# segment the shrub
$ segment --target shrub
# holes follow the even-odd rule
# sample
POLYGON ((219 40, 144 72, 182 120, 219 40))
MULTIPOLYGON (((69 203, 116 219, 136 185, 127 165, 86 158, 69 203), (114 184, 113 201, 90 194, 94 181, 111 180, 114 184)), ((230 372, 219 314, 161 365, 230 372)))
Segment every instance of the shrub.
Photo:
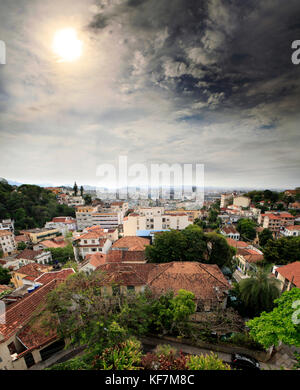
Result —
POLYGON ((162 355, 170 355, 168 354, 173 353, 175 356, 177 352, 176 348, 169 346, 171 345, 165 344, 159 344, 155 349, 155 351, 154 351, 157 356, 162 355))
POLYGON ((251 336, 246 333, 234 333, 228 340, 229 343, 236 344, 236 345, 246 347, 250 349, 263 351, 264 350, 263 346, 254 340, 251 336))
POLYGON ((114 370, 134 370, 139 369, 138 365, 140 364, 142 355, 141 348, 141 344, 137 339, 131 338, 115 346, 105 349, 100 356, 98 355, 95 356, 92 365, 93 369, 114 370))
POLYGON ((154 353, 147 353, 143 358, 141 363, 144 369, 155 370, 186 370, 186 357, 181 351, 178 355, 174 354, 171 349, 169 353, 163 354, 158 355, 154 353))
POLYGON ((218 358, 218 355, 212 353, 211 355, 193 355, 189 356, 186 363, 187 367, 187 369, 192 370, 230 370, 231 368, 228 364, 224 363, 221 359, 218 358))

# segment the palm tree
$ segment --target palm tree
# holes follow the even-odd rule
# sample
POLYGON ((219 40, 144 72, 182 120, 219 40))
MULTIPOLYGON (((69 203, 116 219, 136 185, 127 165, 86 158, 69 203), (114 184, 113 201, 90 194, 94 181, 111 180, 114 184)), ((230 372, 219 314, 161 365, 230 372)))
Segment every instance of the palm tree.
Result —
POLYGON ((239 284, 239 289, 241 301, 242 301, 249 316, 255 316, 259 315, 263 311, 271 311, 274 306, 274 300, 279 297, 280 293, 279 286, 279 281, 274 277, 270 273, 270 266, 264 268, 258 266, 256 272, 252 273, 251 277, 242 280, 239 284))

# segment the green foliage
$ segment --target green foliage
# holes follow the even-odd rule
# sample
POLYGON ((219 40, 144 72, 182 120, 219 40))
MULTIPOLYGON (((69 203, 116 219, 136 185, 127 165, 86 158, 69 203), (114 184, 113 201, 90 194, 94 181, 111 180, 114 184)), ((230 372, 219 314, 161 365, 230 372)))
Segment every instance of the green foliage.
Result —
POLYGON ((227 266, 230 268, 232 267, 232 259, 236 252, 235 248, 229 246, 225 237, 220 234, 214 232, 206 234, 206 239, 209 244, 207 251, 208 251, 208 261, 204 261, 210 264, 216 264, 220 267, 227 266))
POLYGON ((187 368, 190 370, 231 370, 231 367, 227 364, 226 364, 220 359, 219 359, 217 354, 212 353, 209 355, 191 355, 187 360, 187 368))
POLYGON ((140 341, 133 338, 131 338, 121 343, 108 348, 104 349, 101 355, 96 355, 92 364, 93 369, 110 370, 136 370, 140 368, 139 365, 141 362, 142 356, 141 345, 140 341))
POLYGON ((191 225, 181 231, 173 230, 161 233, 156 237, 153 245, 146 247, 146 256, 149 262, 160 263, 175 261, 200 261, 203 257, 206 246, 204 235, 202 229, 195 225, 191 225))
POLYGON ((83 194, 83 198, 84 200, 86 205, 88 205, 92 204, 92 198, 90 194, 85 194, 84 196, 83 194))
POLYGON ((300 236, 298 237, 283 237, 276 240, 269 240, 263 250, 265 262, 272 264, 283 265, 288 264, 292 262, 300 260, 300 236))
POLYGON ((167 263, 173 261, 198 261, 203 263, 216 264, 221 267, 225 265, 230 267, 231 265, 232 258, 235 252, 234 248, 230 247, 224 237, 216 233, 203 233, 203 231, 198 225, 190 225, 182 231, 173 230, 159 234, 156 238, 153 244, 146 247, 146 256, 149 262, 158 263, 167 263))
POLYGON ((67 206, 58 204, 55 195, 43 188, 35 185, 23 185, 19 187, 14 187, 1 182, 0 185, 0 219, 10 218, 15 220, 15 227, 16 231, 44 226, 46 222, 57 216, 61 215, 74 217, 75 213, 74 209, 67 206))
POLYGON ((285 292, 274 302, 276 306, 272 311, 268 313, 264 312, 259 316, 247 322, 247 325, 250 329, 250 335, 267 349, 273 345, 277 346, 280 340, 285 344, 300 347, 300 330, 299 317, 299 305, 296 304, 300 302, 300 289, 294 287, 292 290, 285 292))
POLYGON ((278 280, 270 276, 270 270, 267 268, 265 269, 258 267, 257 272, 255 273, 249 278, 244 279, 240 281, 239 285, 240 297, 245 307, 248 316, 255 316, 259 315, 263 311, 269 311, 273 309, 274 305, 274 300, 279 297, 280 293, 278 280))
POLYGON ((267 243, 269 240, 273 240, 273 236, 271 231, 270 230, 265 228, 258 234, 259 240, 259 242, 260 246, 264 247, 267 243))
POLYGON ((9 270, 4 268, 0 265, 0 284, 6 285, 10 283, 11 276, 9 270))
POLYGON ((256 236, 256 224, 255 222, 251 220, 246 218, 243 218, 239 220, 237 226, 237 230, 240 232, 241 236, 249 240, 254 240, 254 239, 256 236))
POLYGON ((4 254, 3 250, 1 248, 0 250, 0 258, 2 258, 4 254))
POLYGON ((26 246, 25 242, 19 242, 17 246, 18 251, 19 250, 23 250, 27 248, 27 244, 26 246))
POLYGON ((49 251, 50 251, 52 255, 52 259, 54 262, 57 261, 60 263, 66 263, 70 261, 72 261, 71 262, 75 260, 74 253, 73 249, 72 244, 68 244, 66 247, 60 248, 50 248, 46 250, 49 251))
POLYGON ((87 363, 83 357, 76 357, 74 358, 62 363, 56 364, 50 367, 45 369, 46 370, 87 370, 91 369, 91 364, 87 363))
POLYGON ((172 354, 176 355, 177 351, 176 348, 169 346, 171 345, 165 344, 160 344, 155 348, 154 352, 157 356, 162 355, 168 355, 172 353, 172 354))
POLYGON ((172 291, 160 296, 159 298, 153 301, 151 311, 154 318, 150 328, 151 330, 160 334, 183 334, 188 324, 188 318, 196 311, 196 305, 194 301, 195 297, 193 293, 183 290, 178 290, 178 295, 174 297, 174 293, 172 291))
POLYGON ((238 346, 245 347, 254 350, 260 350, 264 351, 264 349, 261 344, 260 344, 253 339, 248 333, 236 333, 236 332, 226 341, 228 342, 238 346))

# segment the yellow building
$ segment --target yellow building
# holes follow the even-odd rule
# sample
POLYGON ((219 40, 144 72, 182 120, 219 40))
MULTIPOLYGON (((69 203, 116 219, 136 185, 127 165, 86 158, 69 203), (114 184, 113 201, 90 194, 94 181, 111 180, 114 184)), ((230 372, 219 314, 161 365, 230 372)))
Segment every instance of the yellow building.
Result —
POLYGON ((50 239, 54 238, 62 234, 60 232, 58 229, 48 228, 38 228, 36 229, 24 230, 20 231, 20 234, 24 234, 27 235, 33 244, 36 244, 43 240, 50 239))
POLYGON ((53 266, 51 265, 43 265, 35 263, 31 263, 24 266, 13 272, 12 273, 12 277, 11 281, 14 285, 17 288, 25 286, 25 285, 29 287, 33 286, 34 284, 35 279, 42 275, 42 274, 46 272, 50 272, 53 268, 53 266))

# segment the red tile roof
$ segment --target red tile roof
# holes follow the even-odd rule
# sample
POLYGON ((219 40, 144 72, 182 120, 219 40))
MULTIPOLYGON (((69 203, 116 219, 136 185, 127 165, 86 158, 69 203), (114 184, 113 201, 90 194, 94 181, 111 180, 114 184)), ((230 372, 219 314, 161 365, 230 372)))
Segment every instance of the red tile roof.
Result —
POLYGON ((233 226, 226 226, 220 229, 226 233, 224 234, 239 234, 235 227, 233 226))
POLYGON ((285 278, 291 282, 297 287, 300 288, 300 261, 295 261, 297 262, 294 262, 284 266, 276 268, 276 271, 280 274, 285 278))
POLYGON ((8 307, 8 308, 5 314, 5 324, 0 324, 0 333, 4 338, 4 340, 0 340, 0 344, 7 339, 23 326, 29 321, 34 312, 43 301, 49 292, 56 287, 58 281, 54 280, 47 284, 40 287, 17 303, 12 307, 8 307))
POLYGON ((35 312, 45 301, 47 294, 55 288, 59 284, 63 282, 73 271, 73 269, 71 273, 68 269, 57 272, 52 272, 57 276, 53 280, 52 276, 49 280, 44 279, 45 284, 41 286, 37 289, 31 293, 27 295, 22 299, 14 304, 8 307, 5 314, 5 324, 1 324, 0 320, 0 333, 4 338, 2 341, 0 337, 0 343, 6 340, 19 330, 21 328, 29 322, 35 312))
POLYGON ((33 280, 49 270, 49 266, 47 266, 40 264, 35 263, 31 263, 22 267, 15 271, 15 273, 26 275, 26 279, 31 279, 33 280))
POLYGON ((66 280, 68 276, 75 273, 74 269, 72 268, 68 268, 64 269, 57 271, 46 272, 41 275, 34 280, 37 283, 46 284, 51 281, 55 279, 62 280, 66 280))
POLYGON ((292 231, 300 231, 300 225, 288 225, 290 226, 285 226, 285 229, 292 231))
POLYGON ((38 251, 27 249, 25 249, 16 256, 16 259, 23 259, 34 260, 36 256, 37 256, 42 253, 43 253, 43 250, 38 250, 38 251))
POLYGON ((106 264, 98 268, 106 275, 104 283, 116 283, 122 286, 143 286, 148 285, 153 292, 160 294, 172 289, 176 294, 181 288, 195 293, 196 299, 209 300, 221 300, 225 292, 231 287, 220 270, 217 265, 202 264, 197 262, 170 262, 172 263, 152 264, 137 264, 131 265, 117 263, 106 264))
POLYGON ((134 236, 126 236, 122 238, 121 238, 115 242, 112 246, 112 248, 118 248, 123 249, 121 248, 127 249, 130 251, 142 251, 144 250, 146 246, 150 244, 149 240, 145 238, 134 236))
POLYGON ((227 237, 226 240, 229 245, 234 247, 237 248, 245 248, 249 246, 250 245, 243 241, 237 241, 229 237, 227 237))

